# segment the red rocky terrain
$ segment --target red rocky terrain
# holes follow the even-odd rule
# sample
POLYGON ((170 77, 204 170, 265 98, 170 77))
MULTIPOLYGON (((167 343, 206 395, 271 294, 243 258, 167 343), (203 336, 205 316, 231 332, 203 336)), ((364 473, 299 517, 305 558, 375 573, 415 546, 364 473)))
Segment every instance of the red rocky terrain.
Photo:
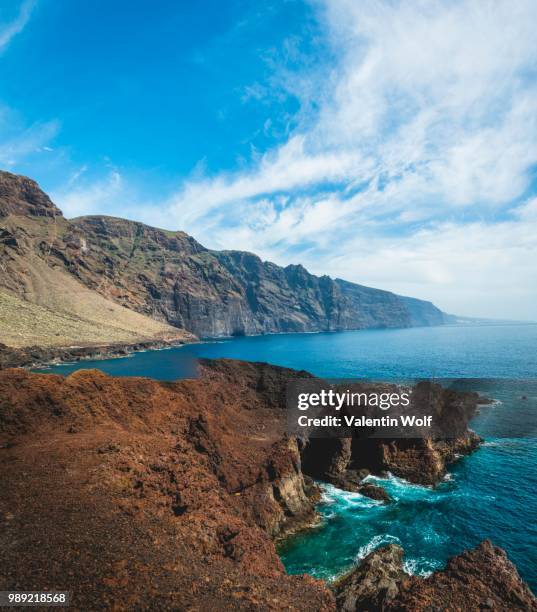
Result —
POLYGON ((79 371, 67 377, 32 374, 20 369, 0 370, 0 539, 1 543, 0 590, 69 589, 74 609, 157 610, 336 610, 336 606, 361 610, 385 605, 387 588, 391 608, 404 610, 459 609, 535 609, 535 600, 502 551, 486 544, 451 561, 447 569, 425 580, 402 575, 390 560, 374 562, 377 574, 371 574, 370 559, 346 583, 334 591, 326 584, 307 576, 287 576, 276 551, 273 539, 313 522, 317 489, 302 472, 301 456, 296 441, 285 436, 284 406, 285 380, 306 374, 265 365, 223 361, 201 363, 199 379, 168 383, 139 378, 113 378, 94 370, 79 371), (393 576, 387 582, 381 572, 393 576))

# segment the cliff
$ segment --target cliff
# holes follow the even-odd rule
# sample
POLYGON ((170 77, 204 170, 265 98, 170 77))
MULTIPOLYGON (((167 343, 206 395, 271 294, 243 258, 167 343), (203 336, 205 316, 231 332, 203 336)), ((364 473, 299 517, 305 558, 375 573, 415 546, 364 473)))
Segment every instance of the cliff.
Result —
POLYGON ((269 365, 224 361, 201 363, 200 379, 167 383, 138 378, 113 378, 96 371, 79 371, 66 378, 55 375, 39 375, 16 369, 0 370, 0 518, 2 522, 3 569, 0 575, 0 589, 70 589, 73 609, 290 610, 336 610, 336 597, 341 609, 382 609, 362 607, 363 597, 383 602, 387 591, 400 610, 473 609, 478 601, 499 609, 534 609, 535 600, 503 553, 485 543, 480 554, 464 553, 444 571, 425 579, 403 575, 397 565, 399 552, 364 562, 342 588, 332 588, 308 576, 287 576, 274 547, 274 537, 313 522, 317 490, 302 473, 302 458, 295 440, 286 437, 283 398, 286 380, 307 375, 269 365))
MULTIPOLYGON (((378 437, 370 437, 367 428, 352 430, 353 438, 332 438, 333 431, 329 427, 324 437, 309 436, 306 428, 299 429, 299 440, 303 472, 309 476, 335 485, 342 488, 367 494, 361 481, 370 473, 379 475, 388 472, 417 484, 434 485, 441 481, 447 471, 448 466, 461 456, 469 454, 478 448, 481 438, 467 426, 481 404, 488 401, 475 392, 463 392, 443 387, 439 384, 420 380, 412 389, 412 404, 420 413, 434 414, 436 434, 412 438, 387 439, 378 437)), ((322 383, 307 372, 298 372, 261 363, 246 363, 225 359, 215 361, 202 359, 200 363, 208 366, 229 379, 236 376, 237 363, 241 363, 240 376, 241 384, 261 395, 282 411, 286 405, 286 386, 291 378, 309 379, 322 383)), ((398 387, 388 383, 360 383, 344 384, 340 391, 351 388, 353 393, 387 392, 394 393, 398 387)), ((352 414, 364 414, 370 417, 378 416, 378 408, 370 407, 361 411, 353 409, 352 414)), ((345 413, 345 406, 338 414, 342 417, 345 413)), ((314 415, 322 417, 323 411, 314 415)), ((376 492, 368 490, 374 496, 376 492)))
POLYGON ((418 300, 324 276, 316 277, 299 265, 279 266, 262 260, 254 254, 238 251, 216 251, 205 248, 184 232, 170 232, 127 220, 102 216, 66 220, 46 195, 29 179, 0 171, 0 289, 24 300, 42 304, 39 292, 50 276, 69 276, 69 282, 120 306, 167 325, 184 329, 200 337, 209 337, 286 332, 327 331, 443 324, 451 319, 429 302, 418 300), (28 274, 34 279, 39 276, 44 282, 29 281, 28 274))
POLYGON ((0 461, 1 465, 0 518, 3 524, 3 567, 0 577, 0 589, 63 588, 72 592, 74 609, 178 609, 221 610, 264 609, 333 610, 333 596, 324 584, 307 577, 286 576, 271 537, 313 517, 313 493, 303 480, 296 443, 284 437, 282 417, 269 400, 240 383, 240 367, 236 368, 233 380, 206 369, 203 379, 164 384, 146 379, 111 378, 97 371, 80 371, 68 377, 30 374, 22 370, 0 371, 0 461))
POLYGON ((0 342, 16 349, 36 345, 40 347, 65 347, 69 349, 83 345, 89 347, 123 344, 186 342, 195 339, 192 334, 124 307, 84 285, 50 254, 53 244, 60 242, 70 226, 47 196, 41 191, 35 182, 25 178, 0 172, 0 342))

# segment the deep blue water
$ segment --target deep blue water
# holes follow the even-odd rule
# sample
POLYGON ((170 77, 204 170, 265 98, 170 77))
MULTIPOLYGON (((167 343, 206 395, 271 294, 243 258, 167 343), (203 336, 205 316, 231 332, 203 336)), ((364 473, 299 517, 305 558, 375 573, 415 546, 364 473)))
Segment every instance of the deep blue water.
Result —
POLYGON ((124 359, 98 360, 54 367, 52 371, 65 374, 81 368, 98 368, 112 375, 149 376, 157 379, 170 380, 191 375, 193 357, 225 357, 255 361, 264 361, 293 368, 304 369, 320 376, 341 378, 352 377, 465 377, 537 377, 537 325, 453 326, 388 330, 364 330, 351 332, 307 334, 285 334, 236 338, 190 345, 162 351, 141 352, 124 359))
POLYGON ((506 550, 532 588, 537 592, 537 444, 534 437, 506 437, 530 423, 535 426, 537 393, 521 379, 537 379, 537 325, 455 326, 393 330, 373 330, 339 333, 272 335, 203 343, 168 350, 139 353, 131 357, 59 366, 48 370, 66 374, 76 369, 95 367, 114 375, 139 375, 168 380, 192 375, 194 357, 225 357, 268 362, 309 371, 320 376, 346 378, 394 378, 445 377, 520 379, 520 383, 497 380, 485 385, 485 394, 500 400, 497 404, 483 408, 471 426, 488 440, 478 451, 453 465, 447 480, 434 489, 412 485, 393 477, 381 481, 395 501, 385 506, 356 494, 349 493, 327 486, 319 509, 323 519, 321 527, 288 540, 280 551, 288 571, 331 578, 346 570, 375 547, 387 542, 399 542, 405 549, 406 565, 409 571, 424 574, 444 565, 447 558, 488 537, 506 550), (529 398, 521 403, 521 393, 529 398))

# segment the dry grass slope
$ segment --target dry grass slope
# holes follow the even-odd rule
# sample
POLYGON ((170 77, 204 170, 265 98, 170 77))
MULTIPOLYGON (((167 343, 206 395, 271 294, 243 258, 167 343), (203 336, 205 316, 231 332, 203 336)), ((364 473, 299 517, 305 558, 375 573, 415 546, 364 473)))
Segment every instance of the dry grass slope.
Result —
POLYGON ((161 339, 170 340, 183 340, 186 336, 182 331, 157 322, 112 304, 103 314, 97 307, 93 317, 83 318, 72 313, 59 311, 25 301, 13 295, 0 291, 0 342, 12 347, 39 346, 73 346, 98 344, 135 343, 140 341, 161 339))

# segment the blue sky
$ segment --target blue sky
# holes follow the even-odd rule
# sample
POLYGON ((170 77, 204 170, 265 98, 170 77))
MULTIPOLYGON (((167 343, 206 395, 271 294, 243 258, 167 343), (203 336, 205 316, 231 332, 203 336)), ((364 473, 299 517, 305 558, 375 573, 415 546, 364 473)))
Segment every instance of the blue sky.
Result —
POLYGON ((68 216, 110 213, 190 233, 209 248, 242 248, 283 265, 300 262, 313 271, 432 300, 447 311, 468 315, 537 320, 537 199, 535 194, 537 158, 537 2, 488 0, 312 0, 160 2, 130 1, 4 0, 0 6, 0 167, 36 178, 68 216))

